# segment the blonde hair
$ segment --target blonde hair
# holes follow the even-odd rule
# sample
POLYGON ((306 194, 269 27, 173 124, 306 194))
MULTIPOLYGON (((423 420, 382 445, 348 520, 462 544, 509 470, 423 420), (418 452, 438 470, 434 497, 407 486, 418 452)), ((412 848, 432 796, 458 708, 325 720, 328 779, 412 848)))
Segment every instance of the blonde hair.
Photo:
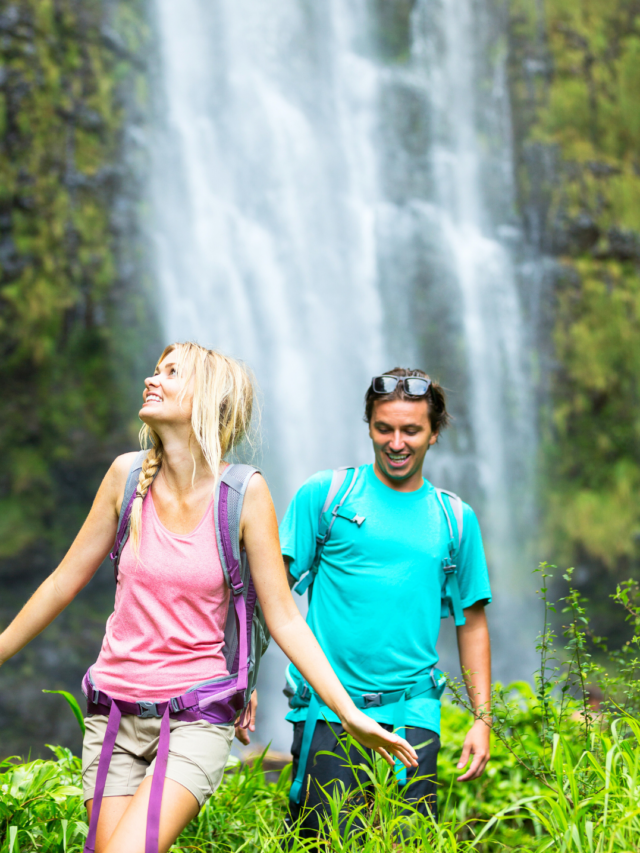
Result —
MULTIPOLYGON (((176 351, 178 375, 185 380, 178 399, 181 405, 192 384, 193 396, 191 419, 192 432, 217 483, 220 465, 226 455, 235 451, 245 439, 251 439, 251 426, 254 403, 254 382, 252 373, 245 365, 216 351, 191 342, 172 344, 166 347, 157 363, 159 365, 169 353, 176 351)), ((131 513, 130 539, 134 554, 138 556, 141 537, 143 500, 156 474, 162 465, 163 449, 160 437, 152 428, 145 424, 140 431, 140 443, 144 450, 151 445, 142 465, 131 513)), ((196 461, 192 454, 194 465, 193 476, 196 472, 196 461)))

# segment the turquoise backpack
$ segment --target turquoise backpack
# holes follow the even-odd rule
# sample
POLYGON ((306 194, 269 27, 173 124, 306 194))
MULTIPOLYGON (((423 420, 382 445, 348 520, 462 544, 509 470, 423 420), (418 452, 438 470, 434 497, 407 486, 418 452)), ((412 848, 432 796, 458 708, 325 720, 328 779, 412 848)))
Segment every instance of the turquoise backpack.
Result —
MULTIPOLYGON (((344 467, 335 470, 319 519, 314 560, 309 570, 293 589, 301 596, 306 591, 311 606, 313 585, 319 569, 324 548, 331 537, 333 525, 338 517, 361 526, 367 519, 346 506, 346 501, 362 473, 362 468, 344 467)), ((441 595, 441 618, 452 615, 457 627, 465 624, 457 575, 457 560, 463 532, 463 509, 461 499, 454 493, 436 488, 436 495, 445 517, 449 533, 448 556, 442 562, 444 577, 441 595)), ((409 688, 389 693, 356 694, 351 696, 356 706, 362 709, 389 704, 394 704, 394 730, 402 737, 406 735, 405 716, 405 700, 420 696, 439 700, 446 686, 446 677, 434 666, 429 673, 409 688)), ((322 716, 324 704, 304 680, 301 684, 292 676, 291 663, 287 669, 287 684, 285 691, 291 708, 309 707, 304 728, 297 773, 291 787, 290 800, 300 803, 303 782, 316 723, 322 716)), ((406 768, 396 760, 396 777, 401 785, 406 784, 406 768)))

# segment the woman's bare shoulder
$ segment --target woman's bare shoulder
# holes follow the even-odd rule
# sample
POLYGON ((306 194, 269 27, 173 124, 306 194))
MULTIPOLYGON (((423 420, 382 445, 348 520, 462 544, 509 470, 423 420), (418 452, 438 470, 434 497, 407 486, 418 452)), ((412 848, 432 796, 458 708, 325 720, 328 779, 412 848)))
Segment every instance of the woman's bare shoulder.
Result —
POLYGON ((251 500, 260 500, 271 499, 270 491, 266 481, 263 476, 258 470, 251 477, 247 485, 245 493, 245 499, 248 498, 251 500))
POLYGON ((117 512, 119 512, 127 479, 132 466, 138 455, 139 451, 135 451, 122 454, 115 458, 105 478, 109 485, 116 507, 117 512))
POLYGON ((111 470, 119 475, 124 475, 125 479, 128 475, 132 465, 138 456, 139 451, 131 451, 117 456, 112 463, 111 470))

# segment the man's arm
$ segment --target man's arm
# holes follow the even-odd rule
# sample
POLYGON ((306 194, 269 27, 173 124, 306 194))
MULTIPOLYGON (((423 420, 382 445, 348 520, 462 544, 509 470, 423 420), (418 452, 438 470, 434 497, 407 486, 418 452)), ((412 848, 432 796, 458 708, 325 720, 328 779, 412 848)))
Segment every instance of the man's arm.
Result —
POLYGON ((289 584, 289 588, 292 589, 297 582, 295 577, 291 574, 290 569, 291 558, 287 555, 283 555, 283 558, 285 566, 287 578, 289 584))
POLYGON ((473 755, 473 760, 468 770, 457 781, 467 781, 481 776, 490 757, 490 720, 489 716, 491 697, 491 663, 490 640, 485 611, 483 603, 477 603, 464 610, 467 624, 457 627, 457 638, 461 668, 469 697, 476 716, 476 720, 466 736, 460 760, 457 765, 458 769, 463 769, 473 755))

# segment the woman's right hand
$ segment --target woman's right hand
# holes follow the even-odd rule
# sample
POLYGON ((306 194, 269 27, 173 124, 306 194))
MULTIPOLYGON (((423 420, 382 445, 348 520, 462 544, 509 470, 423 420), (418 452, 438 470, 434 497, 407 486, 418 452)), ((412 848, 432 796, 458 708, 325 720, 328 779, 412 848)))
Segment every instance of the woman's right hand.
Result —
POLYGON ((389 732, 354 706, 353 714, 350 719, 342 721, 343 728, 360 743, 365 747, 371 749, 381 755, 392 767, 394 763, 392 756, 398 758, 407 768, 418 766, 417 754, 415 750, 405 739, 394 733, 389 732))

